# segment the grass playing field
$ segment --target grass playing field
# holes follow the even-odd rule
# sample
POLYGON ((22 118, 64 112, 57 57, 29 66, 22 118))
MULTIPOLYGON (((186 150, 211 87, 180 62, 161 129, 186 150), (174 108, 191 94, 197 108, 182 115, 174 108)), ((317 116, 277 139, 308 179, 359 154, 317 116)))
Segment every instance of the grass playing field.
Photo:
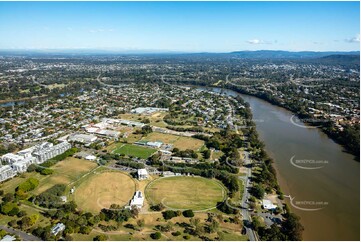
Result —
POLYGON ((129 120, 138 121, 140 122, 145 119, 149 119, 150 123, 150 125, 155 126, 162 127, 166 127, 167 125, 163 120, 164 116, 168 113, 166 112, 156 112, 150 115, 134 114, 122 114, 121 113, 120 118, 129 120))
POLYGON ((109 172, 109 171, 92 175, 80 184, 76 189, 74 195, 74 200, 80 209, 91 212, 97 213, 103 208, 109 208, 111 204, 118 204, 122 206, 128 204, 135 192, 135 182, 127 175, 123 173, 119 172, 109 172))
POLYGON ((204 145, 204 141, 200 140, 190 137, 186 137, 169 134, 165 134, 156 132, 152 132, 142 139, 142 140, 151 141, 160 141, 167 144, 173 144, 173 147, 182 150, 189 149, 193 150, 197 150, 204 145))
POLYGON ((181 176, 175 177, 161 178, 152 182, 146 187, 145 194, 149 203, 154 204, 163 203, 168 209, 177 209, 182 210, 187 209, 191 209, 196 211, 210 209, 215 207, 217 203, 224 200, 226 193, 222 185, 218 181, 199 177, 190 177, 181 176))
POLYGON ((139 157, 140 158, 145 159, 149 157, 158 150, 154 149, 138 146, 136 145, 126 144, 117 148, 113 151, 114 153, 123 154, 129 156, 139 157))
POLYGON ((36 175, 40 181, 39 186, 32 193, 38 194, 57 184, 64 184, 66 185, 70 183, 75 181, 96 167, 98 165, 94 162, 82 159, 72 158, 74 157, 69 157, 64 160, 59 162, 50 168, 55 171, 52 175, 46 176, 36 175))

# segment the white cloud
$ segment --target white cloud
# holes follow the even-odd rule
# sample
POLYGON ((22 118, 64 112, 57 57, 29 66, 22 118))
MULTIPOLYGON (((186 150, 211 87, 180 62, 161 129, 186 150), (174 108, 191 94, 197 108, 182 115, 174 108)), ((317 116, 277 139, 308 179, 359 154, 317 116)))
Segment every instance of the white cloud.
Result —
POLYGON ((257 39, 254 39, 246 41, 250 44, 260 44, 263 42, 261 40, 257 39))
MULTIPOLYGON (((246 41, 247 43, 255 45, 262 44, 271 44, 273 43, 269 41, 265 41, 258 39, 253 39, 246 41)), ((277 43, 277 41, 274 42, 277 43)))
POLYGON ((360 41, 360 34, 356 35, 355 37, 347 39, 345 39, 346 42, 351 43, 359 43, 360 41))

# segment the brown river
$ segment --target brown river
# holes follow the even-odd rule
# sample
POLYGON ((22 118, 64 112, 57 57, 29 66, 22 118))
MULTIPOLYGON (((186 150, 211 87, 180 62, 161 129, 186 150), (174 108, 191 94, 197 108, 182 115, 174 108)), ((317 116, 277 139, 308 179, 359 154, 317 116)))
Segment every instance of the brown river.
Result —
MULTIPOLYGON (((250 104, 260 138, 265 144, 267 153, 275 160, 274 164, 277 171, 278 181, 285 195, 289 195, 293 198, 285 198, 292 211, 301 217, 301 222, 305 228, 303 235, 303 240, 360 240, 360 163, 355 161, 353 156, 344 152, 342 147, 333 141, 317 128, 306 126, 289 111, 252 96, 239 94, 230 90, 223 91, 230 96, 239 95, 250 104)), ((216 92, 221 92, 220 88, 211 88, 216 92)))

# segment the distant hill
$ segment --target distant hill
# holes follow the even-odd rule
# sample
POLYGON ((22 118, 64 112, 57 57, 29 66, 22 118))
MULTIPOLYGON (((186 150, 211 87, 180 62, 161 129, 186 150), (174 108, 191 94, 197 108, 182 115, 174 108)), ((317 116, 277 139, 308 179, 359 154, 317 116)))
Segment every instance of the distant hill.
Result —
POLYGON ((360 51, 342 52, 332 51, 324 52, 304 51, 298 52, 275 50, 244 51, 225 52, 221 53, 207 52, 180 52, 172 51, 150 50, 120 50, 74 49, 57 49, 19 50, 8 50, 0 49, 0 55, 6 56, 9 55, 35 55, 39 56, 64 55, 64 56, 68 55, 72 56, 77 55, 81 56, 102 55, 144 55, 149 56, 151 55, 167 57, 193 57, 202 58, 206 57, 217 58, 232 58, 263 59, 292 59, 313 58, 317 58, 335 55, 360 55, 360 51))
POLYGON ((356 55, 360 55, 360 51, 342 52, 331 52, 333 51, 325 52, 304 51, 298 52, 282 51, 264 50, 261 50, 257 51, 241 51, 231 52, 230 54, 236 57, 240 58, 261 59, 287 59, 294 58, 298 59, 303 58, 317 58, 331 56, 335 55, 337 56, 356 55))
POLYGON ((354 54, 337 54, 333 55, 329 55, 315 58, 299 58, 297 59, 293 58, 292 61, 296 63, 301 63, 308 64, 306 63, 312 64, 333 65, 338 65, 342 66, 346 68, 355 69, 360 69, 360 55, 354 54))
POLYGON ((360 62, 360 55, 328 55, 330 56, 326 56, 319 58, 322 61, 339 63, 342 62, 342 63, 346 62, 350 64, 359 64, 360 62))

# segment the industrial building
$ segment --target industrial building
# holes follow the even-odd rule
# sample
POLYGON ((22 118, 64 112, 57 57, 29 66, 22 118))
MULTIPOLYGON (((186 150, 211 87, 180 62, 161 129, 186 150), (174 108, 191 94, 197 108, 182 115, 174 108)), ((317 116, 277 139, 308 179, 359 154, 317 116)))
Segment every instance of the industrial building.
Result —
POLYGON ((68 136, 68 141, 73 142, 77 142, 85 144, 90 144, 96 141, 97 137, 93 135, 89 134, 73 134, 68 136))

